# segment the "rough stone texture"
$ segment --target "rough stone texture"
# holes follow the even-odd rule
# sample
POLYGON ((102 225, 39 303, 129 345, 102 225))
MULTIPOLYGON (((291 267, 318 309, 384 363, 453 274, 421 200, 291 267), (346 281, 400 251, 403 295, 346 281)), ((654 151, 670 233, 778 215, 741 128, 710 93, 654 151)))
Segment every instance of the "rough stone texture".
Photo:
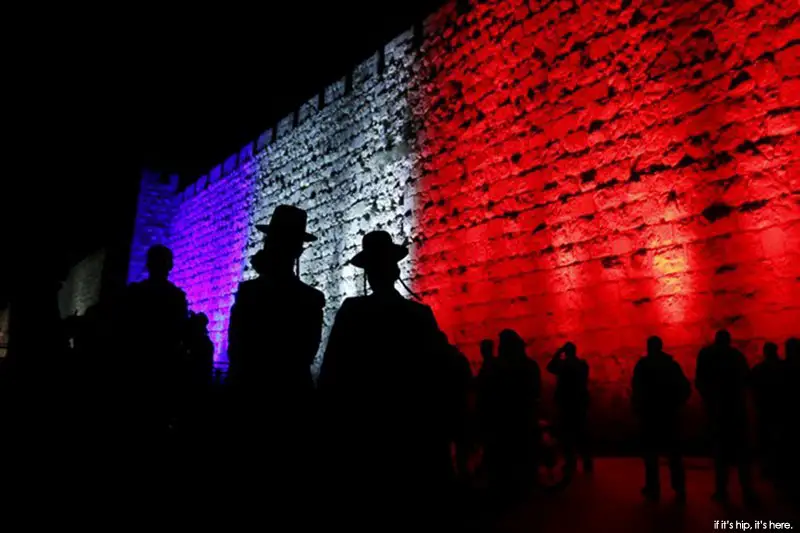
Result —
MULTIPOLYGON (((255 224, 267 223, 274 207, 282 203, 297 205, 309 211, 309 230, 320 238, 310 246, 301 259, 301 277, 326 293, 325 339, 336 311, 345 297, 360 294, 362 279, 357 269, 344 265, 359 249, 362 235, 371 229, 385 229, 401 240, 411 233, 413 192, 412 165, 408 152, 410 111, 406 94, 412 74, 403 59, 411 53, 412 33, 408 32, 387 45, 386 68, 381 76, 377 71, 376 54, 357 68, 351 92, 325 103, 324 107, 257 155, 256 188, 248 241, 248 258, 260 248, 261 236, 254 228, 255 224)), ((337 94, 337 88, 324 92, 331 99, 337 94)), ((248 279, 254 275, 249 265, 244 277, 248 279)))
POLYGON ((214 344, 216 361, 224 367, 226 360, 228 323, 235 290, 242 276, 245 261, 246 243, 249 221, 249 208, 252 198, 252 167, 248 162, 237 168, 235 158, 226 164, 228 173, 192 190, 187 190, 177 212, 170 222, 168 243, 175 256, 175 266, 170 279, 186 292, 189 305, 193 311, 205 313, 209 319, 209 333, 214 344))
POLYGON ((87 309, 99 301, 105 260, 105 251, 101 250, 88 256, 71 268, 58 296, 60 315, 64 318, 74 314, 83 315, 87 309))
POLYGON ((143 247, 160 239, 176 248, 176 282, 212 311, 218 349, 224 359, 227 312, 237 280, 254 276, 247 262, 260 245, 254 224, 266 222, 276 204, 293 203, 310 211, 309 229, 321 238, 302 257, 301 276, 327 294, 326 329, 343 298, 361 291, 359 272, 345 264, 368 229, 382 228, 414 244, 404 275, 433 307, 445 332, 476 362, 478 341, 511 326, 529 341, 529 353, 543 364, 555 348, 570 338, 591 364, 595 419, 605 435, 614 435, 629 423, 628 388, 632 367, 648 335, 659 334, 691 377, 698 348, 720 327, 728 327, 752 361, 764 340, 784 341, 800 324, 800 162, 800 8, 794 0, 679 2, 630 0, 451 3, 425 21, 423 38, 407 33, 385 46, 383 70, 377 53, 257 139, 251 163, 212 169, 208 180, 177 196, 168 187, 145 177, 131 264, 139 272, 143 247))
POLYGON ((800 118, 800 8, 794 0, 709 2, 574 1, 526 2, 512 0, 469 5, 465 2, 445 7, 427 22, 416 110, 422 125, 419 148, 422 175, 417 204, 421 244, 416 254, 417 286, 433 304, 440 322, 475 359, 479 340, 508 326, 517 329, 530 343, 530 353, 543 363, 562 342, 573 339, 592 366, 593 393, 607 433, 630 412, 627 397, 632 368, 648 335, 659 334, 690 376, 698 349, 719 327, 727 327, 752 361, 766 339, 781 341, 799 331, 800 175, 798 157, 800 118))
POLYGON ((140 281, 146 277, 146 254, 149 247, 156 244, 162 244, 169 241, 169 231, 171 222, 178 209, 180 198, 176 195, 178 184, 178 176, 166 177, 154 172, 144 171, 140 184, 136 221, 133 232, 128 274, 129 282, 140 281))

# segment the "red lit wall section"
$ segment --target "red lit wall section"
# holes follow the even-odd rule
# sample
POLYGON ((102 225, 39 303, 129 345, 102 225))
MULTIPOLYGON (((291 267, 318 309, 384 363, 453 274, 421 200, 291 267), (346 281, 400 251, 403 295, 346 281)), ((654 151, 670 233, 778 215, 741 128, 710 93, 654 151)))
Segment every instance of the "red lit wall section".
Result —
POLYGON ((659 334, 690 376, 698 349, 721 327, 727 327, 750 358, 756 358, 765 339, 780 342, 800 330, 800 135, 800 9, 796 0, 705 2, 618 1, 495 2, 451 5, 427 21, 415 96, 418 151, 417 243, 415 249, 415 287, 433 307, 442 326, 473 361, 478 361, 477 342, 510 326, 529 341, 529 354, 542 362, 561 344, 571 339, 591 364, 595 397, 608 408, 624 407, 631 370, 649 335, 659 334))

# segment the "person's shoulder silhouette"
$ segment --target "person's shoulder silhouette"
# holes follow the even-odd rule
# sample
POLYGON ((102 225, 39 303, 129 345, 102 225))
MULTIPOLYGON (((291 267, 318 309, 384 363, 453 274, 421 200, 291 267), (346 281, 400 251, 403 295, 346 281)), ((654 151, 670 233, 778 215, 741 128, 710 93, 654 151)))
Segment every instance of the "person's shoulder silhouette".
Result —
POLYGON ((435 323, 434 313, 430 306, 421 302, 404 298, 402 300, 402 305, 406 308, 408 313, 419 318, 421 320, 435 323))
POLYGON ((298 279, 297 278, 298 291, 301 298, 315 308, 323 308, 325 305, 325 296, 323 292, 318 289, 307 284, 298 279))
POLYGON ((362 270, 372 291, 369 295, 355 296, 345 299, 335 317, 322 365, 320 376, 320 387, 325 388, 347 376, 355 376, 370 372, 369 365, 374 369, 381 365, 387 371, 384 382, 400 382, 402 376, 407 379, 424 379, 399 363, 399 358, 414 354, 439 352, 438 335, 439 329, 431 308, 427 305, 404 298, 394 287, 401 278, 398 263, 409 254, 406 246, 394 243, 386 231, 372 231, 362 238, 362 249, 348 263, 362 270), (382 357, 373 357, 379 353, 382 357))
POLYGON ((663 351, 663 343, 659 337, 650 337, 647 342, 647 354, 638 361, 634 369, 632 384, 632 400, 636 409, 643 411, 672 411, 687 401, 691 393, 691 386, 680 365, 672 356, 663 351))
POLYGON ((186 295, 184 291, 169 281, 168 277, 173 268, 173 255, 170 249, 162 245, 154 245, 147 252, 147 265, 148 277, 144 280, 132 284, 128 287, 125 302, 129 310, 129 320, 139 321, 146 320, 161 328, 170 325, 164 322, 182 321, 188 318, 188 307, 186 295))

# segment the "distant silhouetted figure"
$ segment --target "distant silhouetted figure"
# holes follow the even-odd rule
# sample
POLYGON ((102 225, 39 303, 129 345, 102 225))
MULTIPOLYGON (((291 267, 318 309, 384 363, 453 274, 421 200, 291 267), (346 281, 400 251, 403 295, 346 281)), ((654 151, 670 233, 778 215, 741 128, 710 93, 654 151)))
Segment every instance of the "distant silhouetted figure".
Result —
POLYGON ((650 337, 647 342, 647 354, 638 361, 635 367, 632 380, 632 405, 640 421, 641 440, 645 469, 645 486, 641 493, 650 500, 658 500, 660 493, 659 470, 658 458, 660 453, 664 453, 668 456, 671 476, 671 484, 679 501, 685 501, 685 477, 680 446, 680 412, 691 394, 691 385, 679 364, 669 355, 663 352, 663 343, 659 337, 650 337))
POLYGON ((568 459, 573 466, 577 460, 577 453, 581 453, 584 471, 589 473, 594 469, 589 447, 589 441, 587 433, 587 418, 589 403, 588 381, 589 377, 589 366, 587 362, 577 357, 577 352, 575 344, 568 342, 555 353, 547 366, 547 371, 556 376, 557 380, 555 394, 555 400, 558 410, 558 425, 561 433, 568 459))
POLYGON ((68 265, 51 257, 43 258, 41 262, 30 260, 42 268, 45 276, 41 276, 39 269, 22 272, 11 286, 9 321, 8 353, 3 362, 5 371, 18 372, 14 379, 31 377, 36 381, 40 381, 41 372, 49 372, 64 359, 69 349, 68 338, 64 323, 61 319, 58 301, 58 294, 69 272, 68 265))
POLYGON ((92 440, 97 444, 98 454, 109 452, 105 440, 121 430, 131 421, 121 416, 120 405, 131 401, 130 395, 135 391, 131 388, 123 386, 134 374, 130 358, 136 355, 127 352, 130 348, 123 342, 127 337, 116 337, 118 323, 114 317, 123 311, 113 303, 125 300, 117 293, 117 298, 112 298, 105 295, 95 304, 88 308, 83 316, 78 343, 80 347, 80 361, 75 361, 79 366, 82 378, 77 386, 82 402, 82 411, 87 433, 95 436, 92 440))
POLYGON ((452 478, 451 450, 452 406, 459 403, 447 397, 452 393, 453 350, 445 343, 430 307, 401 297, 394 287, 400 276, 398 264, 408 253, 406 247, 393 243, 389 234, 383 231, 374 231, 363 236, 362 249, 349 263, 364 270, 372 291, 370 295, 347 298, 336 315, 319 375, 319 387, 330 446, 328 463, 331 479, 330 510, 351 525, 354 520, 411 520, 425 509, 432 511, 440 507, 438 502, 452 478), (353 490, 344 501, 335 499, 344 478, 353 490))
POLYGON ((148 250, 147 261, 148 279, 131 285, 127 288, 122 316, 122 336, 116 341, 126 353, 127 370, 121 378, 127 382, 131 399, 138 404, 133 406, 136 427, 148 434, 152 432, 162 432, 168 429, 177 413, 181 392, 180 387, 184 370, 185 354, 183 344, 185 327, 188 319, 188 307, 185 293, 169 281, 168 277, 173 267, 173 255, 170 249, 161 245, 155 245, 148 250))
MULTIPOLYGON (((10 295, 8 352, 6 357, 0 360, 0 399, 5 407, 0 412, 0 427, 4 486, 23 486, 32 479, 47 480, 47 484, 52 486, 60 479, 66 479, 83 474, 76 466, 76 454, 81 450, 76 444, 83 436, 74 434, 71 425, 74 403, 69 392, 70 386, 69 349, 58 306, 58 293, 68 275, 68 265, 57 260, 52 247, 45 246, 40 257, 35 255, 17 256, 18 261, 11 261, 12 267, 20 266, 20 272, 13 272, 10 295)), ((9 253, 7 257, 14 259, 14 253, 9 253)))
POLYGON ((188 428, 192 431, 199 430, 206 415, 211 392, 214 362, 214 346, 209 336, 207 328, 209 321, 206 314, 191 312, 188 322, 185 341, 187 361, 185 377, 186 383, 186 392, 184 413, 188 428))
POLYGON ((800 339, 793 337, 785 341, 785 374, 784 378, 785 396, 785 410, 784 427, 780 444, 780 451, 779 458, 780 464, 779 480, 796 498, 800 498, 800 448, 800 417, 797 412, 800 404, 800 339))
POLYGON ((495 358, 494 349, 494 341, 491 339, 485 339, 480 342, 480 352, 482 360, 481 368, 478 375, 486 375, 490 372, 491 366, 495 358))
POLYGON ((491 339, 483 339, 480 344, 480 352, 482 359, 481 366, 475 380, 476 412, 478 430, 478 434, 481 444, 484 445, 487 437, 487 432, 489 427, 491 414, 490 410, 491 378, 494 368, 495 359, 494 348, 494 341, 491 339))
POLYGON ((785 342, 785 367, 786 376, 784 384, 788 392, 787 405, 796 405, 800 404, 800 339, 792 337, 785 342))
POLYGON ((757 416, 759 449, 766 476, 771 476, 774 472, 774 464, 784 424, 784 411, 786 404, 786 363, 780 359, 778 353, 778 347, 775 343, 767 342, 763 348, 763 360, 754 366, 751 372, 751 382, 757 416))
POLYGON ((232 309, 229 330, 229 382, 234 398, 233 408, 236 430, 233 453, 238 455, 236 462, 240 474, 250 473, 259 483, 268 477, 275 491, 286 497, 299 497, 301 488, 306 485, 312 442, 314 388, 310 369, 321 340, 324 300, 323 294, 300 280, 295 269, 306 243, 317 239, 306 231, 307 213, 295 206, 281 205, 276 208, 268 225, 256 226, 265 235, 264 246, 253 259, 252 264, 259 275, 256 279, 240 283, 232 309))
POLYGON ((729 468, 733 463, 738 467, 739 479, 745 499, 750 503, 755 502, 747 447, 747 424, 746 401, 749 370, 745 356, 731 345, 731 336, 726 330, 717 331, 713 344, 702 349, 697 358, 695 385, 704 402, 710 423, 714 448, 716 491, 713 498, 719 501, 726 501, 728 496, 727 489, 729 468))
POLYGON ((214 361, 214 346, 209 336, 207 328, 209 321, 206 313, 191 313, 188 321, 187 330, 186 346, 189 365, 188 377, 194 389, 207 389, 211 384, 214 361))
POLYGON ((541 374, 538 364, 527 357, 524 340, 515 331, 506 329, 499 335, 498 357, 491 374, 489 389, 489 423, 486 447, 486 461, 491 485, 502 492, 513 494, 524 489, 527 484, 532 481, 535 440, 538 430, 538 403, 541 392, 541 374))
POLYGON ((462 482, 466 482, 469 475, 469 467, 468 463, 473 441, 470 420, 470 411, 468 401, 473 378, 469 362, 465 355, 456 347, 450 344, 445 334, 441 333, 442 342, 450 359, 450 369, 447 374, 450 378, 449 384, 445 399, 452 404, 446 410, 453 414, 450 419, 452 439, 455 451, 455 458, 456 474, 462 482))
POLYGON ((800 365, 800 338, 792 337, 787 339, 785 345, 785 360, 791 365, 800 365))

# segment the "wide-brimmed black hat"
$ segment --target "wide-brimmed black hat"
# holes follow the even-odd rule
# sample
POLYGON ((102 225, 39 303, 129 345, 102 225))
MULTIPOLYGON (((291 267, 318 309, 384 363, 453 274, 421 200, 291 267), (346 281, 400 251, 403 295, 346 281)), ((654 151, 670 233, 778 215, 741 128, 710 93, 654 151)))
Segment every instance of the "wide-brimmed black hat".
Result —
POLYGON ((368 268, 371 266, 389 263, 397 263, 403 259, 408 255, 408 248, 403 245, 395 244, 392 240, 391 236, 385 231, 373 231, 363 236, 362 243, 362 250, 351 259, 348 263, 359 268, 368 268))
POLYGON ((307 242, 316 241, 318 237, 306 232, 307 217, 307 213, 303 210, 297 207, 289 205, 279 205, 275 209, 270 220, 269 224, 256 225, 257 229, 269 237, 275 237, 283 239, 307 242))

